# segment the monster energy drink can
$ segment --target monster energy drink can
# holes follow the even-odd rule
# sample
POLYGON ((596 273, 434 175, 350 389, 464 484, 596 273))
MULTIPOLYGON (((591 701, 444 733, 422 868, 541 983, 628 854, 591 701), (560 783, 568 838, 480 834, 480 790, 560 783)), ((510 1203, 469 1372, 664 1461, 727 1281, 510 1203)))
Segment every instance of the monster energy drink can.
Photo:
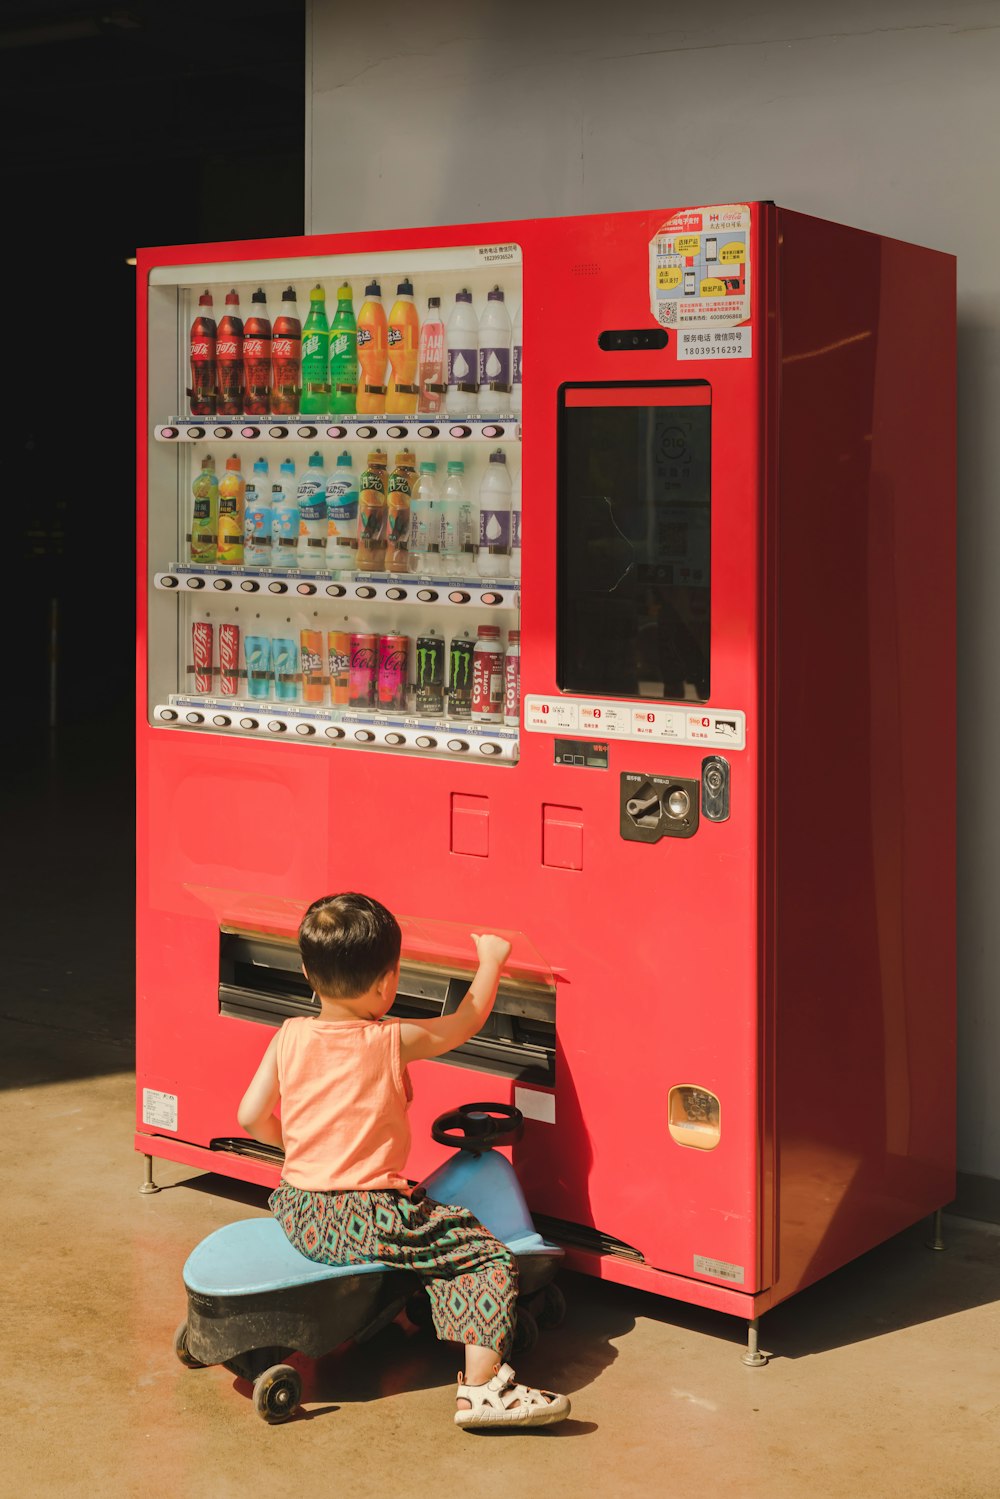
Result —
POLYGON ((416 709, 418 713, 430 715, 443 714, 444 708, 445 642, 441 637, 425 636, 416 639, 416 709))
POLYGON ((449 704, 449 714, 458 717, 467 717, 471 715, 473 671, 472 667, 475 642, 466 636, 453 638, 450 643, 448 688, 449 704))

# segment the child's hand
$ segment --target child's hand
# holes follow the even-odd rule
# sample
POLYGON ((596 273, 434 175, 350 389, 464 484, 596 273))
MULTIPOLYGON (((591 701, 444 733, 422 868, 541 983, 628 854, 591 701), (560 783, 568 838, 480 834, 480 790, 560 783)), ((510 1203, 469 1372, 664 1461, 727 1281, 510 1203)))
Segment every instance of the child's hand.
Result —
POLYGON ((472 939, 476 946, 478 958, 481 964, 485 962, 494 962, 498 968, 502 968, 511 951, 511 943, 506 939, 495 934, 473 934, 472 939))

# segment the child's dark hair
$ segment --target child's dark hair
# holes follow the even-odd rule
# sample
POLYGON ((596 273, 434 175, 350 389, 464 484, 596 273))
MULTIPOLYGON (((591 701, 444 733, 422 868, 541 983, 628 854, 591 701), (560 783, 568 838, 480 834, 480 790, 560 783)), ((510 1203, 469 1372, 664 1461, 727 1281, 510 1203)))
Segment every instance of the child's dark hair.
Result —
POLYGON ((298 937, 302 962, 309 980, 317 992, 331 999, 351 999, 362 995, 388 970, 394 968, 399 958, 401 946, 401 931, 395 916, 376 900, 358 893, 348 892, 318 899, 310 905, 300 925, 298 937))

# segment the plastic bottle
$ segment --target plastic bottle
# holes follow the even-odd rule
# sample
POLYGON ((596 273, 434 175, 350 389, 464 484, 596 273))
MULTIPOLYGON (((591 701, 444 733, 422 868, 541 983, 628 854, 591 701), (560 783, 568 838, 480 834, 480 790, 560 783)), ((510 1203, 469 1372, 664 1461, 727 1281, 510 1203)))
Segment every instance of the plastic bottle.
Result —
POLYGON ((217 361, 218 395, 216 410, 219 415, 239 415, 243 413, 244 394, 243 375, 244 335, 244 324, 239 312, 239 296, 233 288, 225 297, 226 312, 218 324, 216 349, 217 361))
POLYGON ((350 452, 345 449, 337 458, 335 470, 328 480, 326 493, 327 503, 328 533, 326 564, 330 570, 349 570, 354 568, 358 542, 358 520, 359 492, 350 452))
POLYGON ((512 329, 512 348, 511 377, 512 385, 510 409, 512 414, 519 418, 522 413, 522 344, 523 340, 522 319, 523 307, 519 307, 512 329))
POLYGON ((188 391, 190 415, 195 416, 215 415, 217 399, 216 324, 213 313, 213 298, 207 289, 199 298, 199 311, 192 324, 190 332, 190 351, 191 385, 188 391))
POLYGON ((272 526, 272 565, 279 568, 297 568, 299 559, 299 530, 300 520, 295 477, 295 463, 288 459, 281 462, 278 479, 271 486, 272 526))
POLYGON ((456 295, 455 302, 448 319, 446 331, 447 385, 446 414, 455 417, 468 417, 476 414, 478 407, 478 324, 473 307, 471 292, 463 287, 456 295))
POLYGON ((330 410, 329 355, 330 337, 325 300, 325 289, 318 284, 311 289, 309 311, 303 328, 301 377, 302 389, 300 409, 303 413, 324 413, 330 410))
POLYGON ((217 559, 218 537, 218 512, 219 482, 216 474, 214 457, 207 455, 202 460, 201 469, 192 486, 193 500, 189 554, 190 562, 206 565, 215 563, 217 559))
POLYGON ((418 372, 418 394, 417 411, 422 414, 436 414, 442 411, 447 390, 445 344, 445 330, 440 311, 440 297, 429 297, 427 312, 420 330, 418 372))
POLYGON ((472 559, 471 554, 473 529, 471 503, 468 498, 465 485, 465 466, 462 460, 448 461, 441 505, 441 550, 443 571, 450 576, 462 576, 471 570, 472 559))
POLYGON ((410 549, 414 571, 432 573, 438 570, 440 561, 442 524, 442 513, 437 463, 433 461, 420 462, 418 483, 411 500, 410 549))
POLYGON ((511 321, 505 303, 503 289, 496 284, 488 294, 487 303, 479 323, 478 410, 480 415, 495 417, 507 415, 510 410, 511 321))
POLYGON ((504 451, 498 448, 492 452, 479 490, 479 540, 477 558, 477 569, 480 576, 487 578, 501 578, 509 575, 511 484, 504 451))
POLYGON ((289 286, 284 290, 278 316, 274 322, 272 340, 272 360, 271 413, 279 415, 290 415, 298 412, 301 393, 300 361, 301 355, 301 324, 299 320, 295 289, 289 286))
POLYGON ((411 560, 409 550, 412 499, 417 467, 413 453, 404 449, 398 455, 395 469, 390 476, 387 511, 387 535, 386 570, 392 573, 405 573, 410 571, 411 560))
POLYGON ((513 480, 511 490, 511 546, 509 566, 509 573, 511 577, 521 578, 521 548, 522 472, 519 468, 517 475, 513 480))
POLYGON ((356 565, 359 570, 372 571, 383 570, 385 561, 387 512, 386 475, 387 458, 385 452, 375 451, 368 455, 368 464, 359 481, 358 543, 356 565))
POLYGON ((499 723, 503 720, 504 700, 504 654, 500 639, 500 628, 496 625, 480 625, 472 659, 472 689, 471 716, 474 723, 499 723))
POLYGON ((266 459, 261 458, 254 462, 251 477, 247 482, 245 496, 245 538, 244 557, 245 565, 257 568, 266 568, 272 566, 273 548, 273 517, 269 479, 269 465, 266 459))
POLYGON ((408 415, 416 412, 418 392, 417 380, 419 353, 419 320, 413 297, 413 287, 409 279, 405 279, 397 286, 397 294, 388 319, 388 355, 391 373, 386 395, 386 413, 396 415, 408 415))
POLYGON ((252 293, 250 317, 245 321, 243 350, 244 370, 244 408, 246 415, 268 415, 271 378, 271 355, 272 333, 265 292, 261 287, 252 293))
POLYGON ((326 562, 327 530, 328 526, 326 500, 327 475, 322 454, 318 450, 309 457, 307 469, 300 480, 297 492, 299 511, 299 565, 311 571, 324 569, 326 562))
POLYGON ((360 377, 355 408, 359 414, 382 414, 385 410, 387 353, 387 320, 381 297, 381 286, 376 280, 366 285, 365 298, 358 319, 357 337, 360 377))
POLYGON ((357 326, 353 308, 352 288, 349 282, 345 282, 339 287, 336 313, 331 328, 330 348, 331 360, 330 376, 331 386, 330 411, 336 413, 352 413, 356 410, 358 373, 357 326))
POLYGON ((244 560, 244 516, 245 480, 241 470, 241 459, 234 453, 226 462, 226 471, 220 480, 219 489, 218 549, 217 563, 228 565, 242 565, 244 560))

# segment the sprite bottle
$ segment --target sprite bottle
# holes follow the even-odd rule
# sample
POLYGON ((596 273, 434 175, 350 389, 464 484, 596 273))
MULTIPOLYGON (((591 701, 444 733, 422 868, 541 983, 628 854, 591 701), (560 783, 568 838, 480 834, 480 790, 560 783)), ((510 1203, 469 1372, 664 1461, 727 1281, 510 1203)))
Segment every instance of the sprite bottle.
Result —
POLYGON ((304 413, 324 413, 330 411, 329 357, 330 335, 325 303, 325 289, 317 284, 310 292, 310 307, 302 332, 302 358, 301 371, 302 391, 300 410, 304 413))
POLYGON ((337 413, 353 413, 356 409, 358 368, 357 345, 357 330, 350 283, 345 282, 340 286, 337 296, 337 308, 330 334, 330 374, 331 390, 330 411, 337 413))

